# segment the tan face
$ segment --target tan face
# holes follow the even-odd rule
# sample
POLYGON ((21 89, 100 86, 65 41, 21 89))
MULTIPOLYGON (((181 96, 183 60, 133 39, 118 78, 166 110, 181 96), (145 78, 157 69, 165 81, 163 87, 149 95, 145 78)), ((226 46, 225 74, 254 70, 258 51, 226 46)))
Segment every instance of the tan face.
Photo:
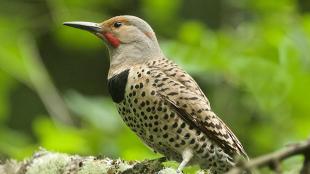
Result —
POLYGON ((64 25, 65 25, 85 30, 89 31, 105 41, 110 49, 114 49, 119 47, 123 45, 137 44, 144 45, 157 45, 157 40, 155 35, 152 29, 146 22, 141 19, 137 17, 131 16, 116 16, 101 23, 83 22, 65 22, 64 25))
POLYGON ((123 36, 124 38, 124 33, 126 33, 128 29, 129 24, 127 19, 123 17, 115 17, 103 22, 100 24, 98 25, 102 28, 101 32, 95 33, 97 36, 103 39, 109 44, 115 48, 117 48, 120 44, 124 42, 123 36), (121 39, 123 40, 123 41, 121 41, 121 39))
POLYGON ((102 32, 96 33, 96 35, 103 39, 107 41, 107 43, 116 48, 121 44, 128 44, 132 42, 141 42, 145 39, 151 39, 153 31, 143 31, 137 26, 128 19, 125 17, 121 16, 117 16, 117 17, 112 18, 101 23, 98 25, 102 28, 102 32))

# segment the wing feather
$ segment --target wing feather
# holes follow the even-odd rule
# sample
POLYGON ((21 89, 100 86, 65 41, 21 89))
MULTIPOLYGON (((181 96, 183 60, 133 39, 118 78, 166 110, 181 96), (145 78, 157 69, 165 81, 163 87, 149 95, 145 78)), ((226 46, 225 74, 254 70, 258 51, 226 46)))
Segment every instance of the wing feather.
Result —
POLYGON ((170 65, 168 61, 165 63, 171 66, 166 66, 166 70, 157 66, 153 64, 149 67, 151 74, 156 80, 158 85, 154 89, 159 96, 166 102, 170 105, 170 108, 174 110, 180 118, 196 129, 202 132, 207 135, 210 139, 217 143, 225 152, 233 157, 237 154, 241 155, 247 158, 247 155, 238 139, 219 117, 211 110, 209 102, 207 98, 194 80, 184 71, 176 65, 170 63, 170 65), (168 86, 162 84, 168 84, 168 86))

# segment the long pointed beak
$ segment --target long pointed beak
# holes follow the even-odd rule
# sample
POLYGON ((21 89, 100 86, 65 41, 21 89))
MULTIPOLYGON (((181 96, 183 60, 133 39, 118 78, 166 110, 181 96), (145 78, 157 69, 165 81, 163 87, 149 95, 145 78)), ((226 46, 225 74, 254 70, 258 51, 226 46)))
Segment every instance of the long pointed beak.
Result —
POLYGON ((64 25, 80 29, 92 32, 93 33, 97 33, 102 31, 102 29, 98 23, 88 22, 77 21, 73 21, 71 22, 65 22, 63 23, 64 25))

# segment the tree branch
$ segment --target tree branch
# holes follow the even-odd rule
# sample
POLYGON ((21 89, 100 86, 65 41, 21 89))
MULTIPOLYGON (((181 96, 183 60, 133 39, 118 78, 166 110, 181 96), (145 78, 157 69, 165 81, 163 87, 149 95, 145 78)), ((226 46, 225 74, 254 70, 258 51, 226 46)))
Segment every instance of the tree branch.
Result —
POLYGON ((303 166, 301 172, 301 174, 310 174, 310 149, 308 148, 306 152, 304 154, 305 157, 303 166))
MULTIPOLYGON (((94 157, 92 156, 84 157, 76 155, 70 155, 59 153, 51 152, 41 149, 30 158, 20 162, 13 160, 9 160, 4 163, 0 163, 0 174, 34 174, 47 173, 76 174, 93 173, 126 174, 154 173, 163 174, 176 174, 177 170, 170 168, 165 168, 162 164, 166 158, 162 158, 153 160, 146 160, 141 162, 137 161, 126 161, 119 159, 114 160, 109 158, 94 157)), ((258 157, 246 162, 244 161, 240 161, 235 168, 228 172, 228 174, 240 174, 244 171, 248 171, 255 168, 266 167, 270 167, 277 173, 281 173, 280 164, 281 161, 296 155, 304 155, 304 163, 300 173, 303 174, 310 174, 310 138, 309 140, 291 145, 281 150, 265 155, 258 157)))
POLYGON ((239 166, 234 168, 228 173, 231 174, 239 174, 243 172, 241 171, 247 170, 251 170, 251 169, 263 167, 268 166, 272 168, 276 173, 281 173, 280 167, 280 163, 281 161, 293 156, 298 155, 304 155, 305 157, 304 165, 301 171, 301 174, 310 174, 310 138, 309 140, 291 145, 281 150, 268 154, 249 160, 251 161, 245 162, 241 162, 236 166, 239 166))
POLYGON ((51 152, 41 149, 33 155, 30 159, 25 160, 21 162, 17 162, 14 160, 9 160, 2 164, 0 163, 0 174, 40 174, 44 173, 57 174, 87 174, 97 174, 101 173, 114 174, 132 174, 149 173, 172 174, 176 174, 176 170, 171 168, 165 168, 162 164, 165 160, 165 158, 160 158, 160 159, 141 161, 143 162, 135 161, 126 161, 119 159, 114 160, 109 158, 94 157, 92 156, 84 157, 76 155, 70 155, 59 153, 51 152))

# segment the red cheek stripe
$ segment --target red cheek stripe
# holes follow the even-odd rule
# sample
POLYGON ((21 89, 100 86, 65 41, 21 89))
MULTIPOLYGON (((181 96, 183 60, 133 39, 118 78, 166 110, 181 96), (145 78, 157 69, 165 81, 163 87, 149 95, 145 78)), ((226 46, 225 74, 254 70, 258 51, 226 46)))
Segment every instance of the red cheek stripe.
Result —
POLYGON ((104 36, 111 45, 115 48, 117 48, 120 44, 120 40, 117 38, 111 33, 107 32, 108 33, 104 33, 104 36))

